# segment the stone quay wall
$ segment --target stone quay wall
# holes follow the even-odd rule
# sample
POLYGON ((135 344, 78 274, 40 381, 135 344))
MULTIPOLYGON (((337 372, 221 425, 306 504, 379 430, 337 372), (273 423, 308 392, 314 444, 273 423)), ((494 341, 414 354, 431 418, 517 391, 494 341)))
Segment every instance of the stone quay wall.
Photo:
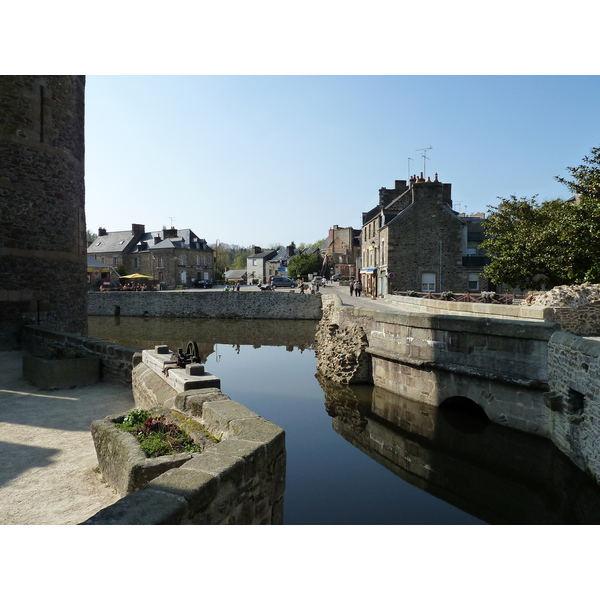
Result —
POLYGON ((89 292, 88 297, 88 314, 92 316, 137 316, 236 319, 285 319, 318 320, 322 317, 321 295, 303 294, 295 292, 226 292, 217 290, 197 292, 187 291, 134 292, 89 292))
POLYGON ((205 525, 228 524, 282 524, 286 461, 285 434, 282 429, 224 395, 216 388, 193 390, 178 393, 145 364, 140 361, 133 370, 133 387, 136 406, 141 408, 160 407, 180 413, 200 422, 218 441, 205 447, 204 451, 159 475, 140 489, 129 494, 85 521, 83 525, 136 524, 205 525))

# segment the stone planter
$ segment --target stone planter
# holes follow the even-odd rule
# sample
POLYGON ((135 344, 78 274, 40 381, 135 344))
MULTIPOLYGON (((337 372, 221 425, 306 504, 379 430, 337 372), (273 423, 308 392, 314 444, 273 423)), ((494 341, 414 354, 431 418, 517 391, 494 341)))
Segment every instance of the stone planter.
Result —
POLYGON ((71 358, 49 359, 23 354, 23 377, 30 383, 42 389, 49 390, 96 384, 100 379, 100 358, 71 358))
MULTIPOLYGON (((199 453, 182 453, 162 456, 154 458, 148 458, 133 435, 117 428, 114 423, 122 419, 125 415, 109 416, 102 420, 94 421, 91 425, 91 431, 101 472, 106 483, 113 486, 122 497, 140 489, 152 480, 169 470, 180 466, 199 453)), ((213 444, 197 432, 186 427, 186 431, 195 442, 205 446, 213 444)), ((175 411, 167 411, 161 410, 161 414, 165 414, 169 420, 181 426, 181 420, 177 418, 175 411)), ((192 421, 191 417, 181 415, 186 421, 192 421)))

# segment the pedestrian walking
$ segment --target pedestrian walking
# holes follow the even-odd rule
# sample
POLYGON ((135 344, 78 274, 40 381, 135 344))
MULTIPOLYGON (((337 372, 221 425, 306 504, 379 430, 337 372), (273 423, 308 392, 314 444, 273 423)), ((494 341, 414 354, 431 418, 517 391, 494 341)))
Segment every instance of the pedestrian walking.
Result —
POLYGON ((354 287, 355 292, 355 296, 360 297, 361 295, 362 288, 362 284, 359 280, 354 287))
POLYGON ((353 296, 354 288, 354 281, 351 281, 350 284, 350 296, 353 296))

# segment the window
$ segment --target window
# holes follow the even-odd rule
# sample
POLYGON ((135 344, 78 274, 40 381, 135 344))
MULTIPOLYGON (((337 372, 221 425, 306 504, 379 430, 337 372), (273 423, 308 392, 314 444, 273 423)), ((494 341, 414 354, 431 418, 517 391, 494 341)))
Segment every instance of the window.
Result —
POLYGON ((435 287, 436 277, 435 273, 423 273, 421 278, 422 278, 421 290, 425 292, 436 292, 435 287))
POLYGON ((469 292, 474 291, 474 292, 479 291, 479 274, 477 273, 469 273, 468 288, 469 292))

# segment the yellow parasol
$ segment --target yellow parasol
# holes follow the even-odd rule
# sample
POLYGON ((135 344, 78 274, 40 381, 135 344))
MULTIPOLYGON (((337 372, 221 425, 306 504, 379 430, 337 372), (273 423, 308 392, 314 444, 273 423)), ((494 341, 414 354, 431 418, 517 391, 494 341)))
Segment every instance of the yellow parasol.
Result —
POLYGON ((122 276, 121 279, 152 279, 152 277, 143 274, 135 273, 130 275, 122 276))

